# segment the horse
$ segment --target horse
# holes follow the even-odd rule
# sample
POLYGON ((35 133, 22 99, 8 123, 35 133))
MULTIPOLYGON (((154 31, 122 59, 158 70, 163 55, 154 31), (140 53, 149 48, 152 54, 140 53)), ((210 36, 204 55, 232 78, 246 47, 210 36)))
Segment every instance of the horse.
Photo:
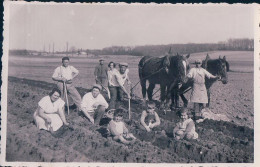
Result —
POLYGON ((146 101, 146 93, 147 91, 148 99, 152 101, 153 91, 154 89, 156 84, 160 84, 160 88, 161 92, 160 96, 161 104, 161 108, 163 103, 167 105, 165 106, 169 105, 170 94, 171 90, 172 89, 179 83, 185 82, 188 65, 188 61, 187 60, 190 56, 189 54, 186 56, 181 55, 177 54, 178 55, 167 54, 166 56, 162 57, 156 57, 146 56, 141 59, 138 65, 138 67, 140 82, 142 89, 143 100, 146 101), (148 89, 146 89, 146 82, 148 79, 149 83, 148 89))
MULTIPOLYGON (((227 61, 225 55, 223 58, 219 57, 218 59, 210 59, 209 55, 207 54, 206 58, 202 63, 202 67, 212 74, 220 77, 219 82, 220 80, 223 84, 227 84, 228 82, 228 76, 227 72, 229 71, 229 64, 227 61)), ((182 85, 179 89, 174 91, 178 92, 176 96, 180 95, 181 98, 184 104, 184 107, 187 107, 188 101, 185 97, 184 94, 185 93, 189 90, 191 89, 193 82, 192 84, 192 80, 188 80, 186 83, 182 84, 182 85)), ((207 92, 208 100, 206 107, 209 107, 210 105, 210 99, 211 89, 210 91, 211 86, 218 80, 205 78, 205 84, 207 92)))

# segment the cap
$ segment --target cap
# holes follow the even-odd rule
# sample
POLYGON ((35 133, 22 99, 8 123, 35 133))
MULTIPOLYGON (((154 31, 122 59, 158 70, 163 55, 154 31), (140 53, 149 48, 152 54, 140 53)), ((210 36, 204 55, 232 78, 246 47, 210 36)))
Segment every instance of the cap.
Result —
POLYGON ((196 61, 195 59, 195 64, 201 64, 203 62, 199 59, 197 59, 196 61))
POLYGON ((98 61, 104 61, 104 59, 102 58, 98 61))
POLYGON ((102 86, 98 84, 94 84, 92 88, 92 89, 97 88, 100 90, 102 89, 102 86))
POLYGON ((120 65, 118 66, 124 66, 128 67, 128 64, 124 62, 122 62, 118 64, 120 65))

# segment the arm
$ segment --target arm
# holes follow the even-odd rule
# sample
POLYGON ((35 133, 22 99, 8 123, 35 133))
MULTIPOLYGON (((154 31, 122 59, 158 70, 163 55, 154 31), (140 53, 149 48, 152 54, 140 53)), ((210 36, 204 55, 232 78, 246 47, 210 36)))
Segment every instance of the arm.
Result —
POLYGON ((175 138, 176 134, 176 133, 179 129, 178 122, 173 131, 173 135, 175 138))
POLYGON ((60 67, 56 68, 52 76, 52 79, 55 81, 66 82, 67 81, 64 77, 60 76, 59 75, 60 68, 58 68, 60 67))
POLYGON ((66 120, 64 112, 64 106, 62 106, 58 111, 59 116, 60 114, 61 119, 65 125, 69 125, 69 124, 66 120))
POLYGON ((88 112, 89 111, 88 107, 89 109, 88 102, 88 94, 85 94, 82 99, 81 106, 81 110, 88 119, 94 124, 94 119, 90 116, 88 112))
POLYGON ((51 119, 45 114, 43 109, 39 106, 38 108, 38 112, 39 116, 43 118, 48 124, 51 124, 51 119))
POLYGON ((131 98, 130 95, 125 88, 122 82, 120 82, 120 78, 121 79, 118 75, 115 75, 117 80, 119 81, 119 83, 118 81, 119 85, 122 89, 127 95, 129 99, 131 98))
POLYGON ((90 122, 94 124, 94 118, 91 117, 86 109, 87 108, 82 108, 81 110, 84 114, 90 121, 90 122))
POLYGON ((204 69, 205 76, 209 79, 211 78, 215 79, 219 77, 213 75, 206 70, 204 69))
POLYGON ((150 128, 152 128, 156 126, 159 126, 161 122, 160 123, 160 119, 157 113, 155 111, 155 118, 156 122, 151 125, 150 128))
POLYGON ((129 132, 124 122, 123 124, 123 133, 128 133, 129 132))
POLYGON ((70 80, 73 80, 77 75, 78 77, 79 71, 77 69, 72 66, 71 65, 72 71, 72 79, 70 80))
POLYGON ((145 129, 149 132, 150 132, 150 128, 148 126, 145 122, 145 120, 144 122, 146 115, 147 117, 146 111, 143 111, 141 117, 141 125, 144 126, 145 129))
POLYGON ((192 121, 189 123, 188 124, 186 128, 185 133, 187 133, 191 132, 194 127, 195 129, 195 125, 193 121, 192 121))

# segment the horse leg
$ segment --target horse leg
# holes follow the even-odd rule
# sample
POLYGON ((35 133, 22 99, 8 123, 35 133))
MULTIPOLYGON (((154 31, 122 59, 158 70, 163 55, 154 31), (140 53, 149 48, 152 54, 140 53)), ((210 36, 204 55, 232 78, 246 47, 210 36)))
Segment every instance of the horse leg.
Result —
POLYGON ((149 86, 147 90, 148 98, 150 100, 152 100, 153 91, 155 87, 155 84, 151 83, 149 83, 149 86))
POLYGON ((142 80, 144 81, 141 81, 141 85, 143 98, 144 102, 146 99, 146 90, 147 92, 146 87, 146 80, 142 80))
POLYGON ((160 107, 163 108, 164 108, 164 104, 166 97, 166 85, 160 85, 160 89, 161 93, 160 95, 161 101, 160 107))

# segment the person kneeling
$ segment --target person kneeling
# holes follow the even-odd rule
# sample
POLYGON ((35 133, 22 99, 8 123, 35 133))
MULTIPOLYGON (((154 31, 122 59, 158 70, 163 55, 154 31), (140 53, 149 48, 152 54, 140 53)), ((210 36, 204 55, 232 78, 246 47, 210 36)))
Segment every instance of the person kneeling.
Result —
POLYGON ((60 98, 61 92, 58 88, 53 88, 49 95, 44 97, 39 101, 38 106, 33 116, 34 118, 34 120, 38 129, 43 129, 51 132, 52 133, 58 130, 64 124, 68 126, 69 124, 66 120, 64 112, 64 108, 65 102, 60 98))
POLYGON ((107 128, 110 134, 113 138, 113 140, 121 142, 125 144, 129 144, 132 142, 128 140, 132 140, 132 141, 136 139, 132 133, 129 133, 129 132, 123 121, 123 109, 118 109, 114 112, 114 116, 113 120, 110 121, 107 128))
POLYGON ((188 118, 188 112, 187 108, 183 108, 179 113, 180 120, 177 124, 173 131, 174 138, 177 140, 184 139, 190 140, 193 139, 197 139, 198 137, 198 133, 196 133, 195 129, 195 125, 192 119, 190 118, 188 118))
POLYGON ((108 108, 108 104, 105 99, 100 93, 101 88, 102 89, 101 85, 97 84, 94 84, 92 88, 92 91, 85 94, 83 97, 81 104, 81 110, 84 114, 90 121, 92 123, 96 125, 99 125, 100 121, 104 114, 106 109, 108 108))

